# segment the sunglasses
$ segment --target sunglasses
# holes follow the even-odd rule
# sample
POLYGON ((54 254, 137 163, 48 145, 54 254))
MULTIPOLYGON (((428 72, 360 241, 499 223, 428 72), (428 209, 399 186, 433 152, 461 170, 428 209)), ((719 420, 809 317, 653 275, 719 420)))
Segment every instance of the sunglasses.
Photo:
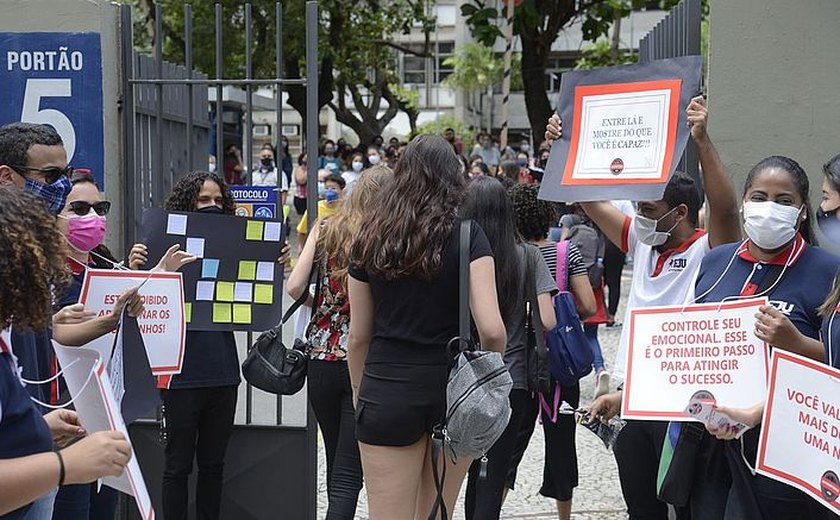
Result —
POLYGON ((79 216, 85 216, 89 214, 91 207, 97 215, 104 216, 109 213, 111 205, 111 201, 100 201, 95 203, 91 203, 84 201, 73 201, 68 204, 69 210, 79 216))
POLYGON ((62 169, 57 167, 41 168, 28 167, 26 166, 10 166, 23 175, 21 171, 39 172, 43 175, 47 184, 52 184, 58 180, 63 176, 69 177, 73 174, 74 170, 73 166, 68 166, 62 169))

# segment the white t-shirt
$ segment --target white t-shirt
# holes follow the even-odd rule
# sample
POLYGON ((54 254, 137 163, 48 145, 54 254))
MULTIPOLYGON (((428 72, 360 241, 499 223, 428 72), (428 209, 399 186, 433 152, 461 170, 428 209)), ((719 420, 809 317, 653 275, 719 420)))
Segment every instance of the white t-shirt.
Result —
POLYGON ((633 256, 634 265, 631 289, 624 320, 625 325, 622 330, 619 347, 611 375, 623 381, 625 377, 629 336, 630 310, 634 308, 643 308, 655 306, 679 305, 690 301, 694 293, 693 289, 703 258, 710 249, 708 235, 702 230, 698 230, 688 239, 676 248, 659 253, 656 249, 638 241, 633 224, 633 219, 627 217, 625 221, 621 249, 633 256))
POLYGON ((285 174, 276 168, 270 170, 262 168, 257 168, 252 173, 252 186, 269 187, 276 187, 278 179, 278 171, 280 174, 280 179, 281 183, 280 192, 287 192, 289 188, 288 184, 288 180, 285 174))

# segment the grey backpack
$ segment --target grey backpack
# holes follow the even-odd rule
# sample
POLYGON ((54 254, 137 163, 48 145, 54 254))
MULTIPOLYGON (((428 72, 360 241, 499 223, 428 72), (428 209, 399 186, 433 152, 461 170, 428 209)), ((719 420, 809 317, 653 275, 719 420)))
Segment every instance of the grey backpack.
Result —
POLYGON ((457 344, 458 352, 449 375, 446 396, 447 404, 445 414, 440 424, 435 427, 432 437, 432 465, 437 493, 430 519, 437 518, 437 511, 440 507, 443 520, 448 518, 442 495, 445 466, 441 475, 438 471, 438 460, 442 453, 454 460, 462 457, 470 459, 481 458, 481 475, 486 475, 486 453, 504 432, 511 415, 509 396, 513 383, 500 353, 475 349, 471 338, 469 302, 469 275, 470 221, 461 221, 460 232, 459 285, 459 336, 450 340, 450 349, 457 344))

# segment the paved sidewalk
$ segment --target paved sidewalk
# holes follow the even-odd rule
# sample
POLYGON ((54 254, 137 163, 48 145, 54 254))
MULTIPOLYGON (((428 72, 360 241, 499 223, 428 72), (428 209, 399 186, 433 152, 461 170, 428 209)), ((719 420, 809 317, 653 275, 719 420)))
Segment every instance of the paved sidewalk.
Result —
MULTIPOLYGON (((600 440, 585 428, 578 428, 576 437, 580 480, 574 497, 572 519, 577 520, 615 520, 628 518, 621 494, 616 465, 613 455, 605 449, 600 440)), ((557 518, 554 502, 538 494, 542 479, 544 440, 542 428, 537 426, 519 470, 516 490, 509 493, 501 515, 503 519, 528 520, 548 520, 557 518)), ((621 329, 601 326, 599 330, 599 336, 608 370, 612 364, 618 345, 621 329)), ((323 446, 319 444, 318 517, 324 518, 327 502, 323 446)), ((592 399, 594 378, 591 374, 581 381, 581 406, 588 406, 592 399)), ((630 270, 626 269, 622 281, 622 299, 617 316, 623 317, 626 299, 630 289, 630 270)), ((363 489, 360 499, 356 519, 367 520, 367 499, 363 489)), ((463 520, 463 488, 453 516, 454 520, 463 520)))

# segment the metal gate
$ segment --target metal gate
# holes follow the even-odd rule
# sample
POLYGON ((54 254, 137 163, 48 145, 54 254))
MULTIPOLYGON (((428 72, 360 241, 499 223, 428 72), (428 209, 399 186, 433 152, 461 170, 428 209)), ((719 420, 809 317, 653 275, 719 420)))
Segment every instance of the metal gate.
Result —
MULTIPOLYGON (((206 170, 211 137, 215 137, 215 155, 220 166, 224 156, 223 90, 227 87, 243 88, 246 98, 244 130, 245 169, 252 171, 253 89, 259 86, 275 86, 277 135, 282 133, 282 90, 284 86, 301 85, 306 87, 306 150, 310 158, 318 156, 318 10, 316 1, 306 1, 306 78, 284 79, 282 68, 283 9, 279 2, 275 3, 276 57, 274 78, 254 79, 252 72, 252 5, 244 4, 241 11, 245 29, 245 78, 224 78, 223 69, 223 12, 221 3, 215 4, 215 78, 193 71, 193 19, 191 5, 184 6, 185 63, 181 66, 163 61, 163 14, 160 5, 155 5, 155 39, 153 56, 141 55, 133 50, 132 11, 129 5, 120 6, 122 79, 121 119, 124 143, 123 170, 125 174, 123 216, 125 242, 130 245, 138 239, 143 209, 159 206, 181 175, 195 169, 206 170), (215 99, 209 100, 208 87, 215 90, 215 99)), ((299 420, 292 424, 284 419, 283 400, 245 386, 245 410, 237 409, 238 420, 228 448, 222 500, 222 517, 242 519, 286 518, 315 520, 317 499, 317 451, 315 419, 307 405, 305 393, 285 399, 299 410, 299 420)), ((164 464, 159 425, 156 419, 150 418, 131 425, 132 440, 156 509, 161 512, 161 486, 164 464)), ((308 161, 309 227, 317 216, 317 161, 308 161)), ((121 518, 137 518, 136 508, 125 500, 120 509, 121 518)), ((252 333, 236 333, 240 356, 252 339, 252 333)), ((191 519, 195 499, 191 492, 191 519)), ((195 471, 189 489, 194 489, 195 471)))
MULTIPOLYGON (((701 0, 683 0, 678 4, 639 42, 639 63, 648 63, 654 60, 701 54, 701 25, 702 11, 701 0)), ((692 175, 702 195, 702 182, 699 170, 697 148, 690 138, 677 169, 692 175)), ((703 79, 701 74, 701 83, 703 79)))

